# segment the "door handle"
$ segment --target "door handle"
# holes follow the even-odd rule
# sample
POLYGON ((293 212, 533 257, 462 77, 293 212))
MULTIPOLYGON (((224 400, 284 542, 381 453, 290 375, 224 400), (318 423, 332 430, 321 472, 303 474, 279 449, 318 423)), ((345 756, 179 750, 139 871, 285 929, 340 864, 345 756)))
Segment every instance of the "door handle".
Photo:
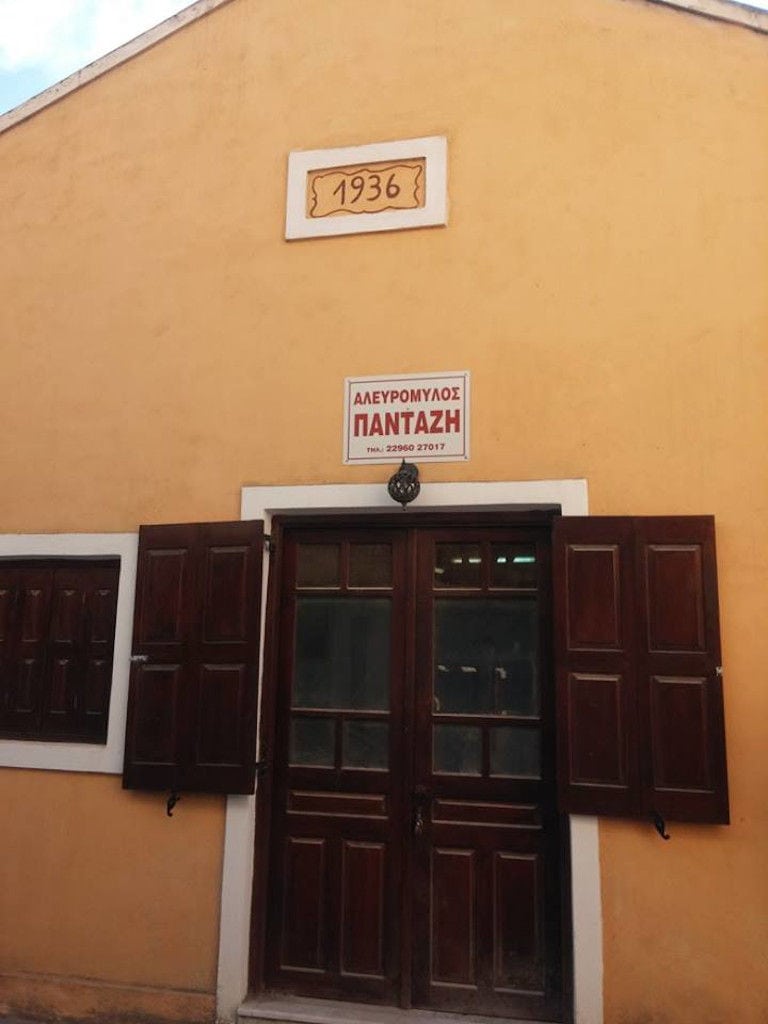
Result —
POLYGON ((413 832, 414 836, 422 836, 424 829, 424 815, 429 798, 429 794, 425 786, 417 786, 413 793, 413 804, 414 808, 413 817, 413 832))
POLYGON ((415 813, 414 820, 413 832, 415 836, 420 836, 423 832, 424 823, 421 805, 418 805, 415 813))
POLYGON ((144 654, 135 654, 130 656, 130 663, 145 663, 149 660, 149 656, 144 654))

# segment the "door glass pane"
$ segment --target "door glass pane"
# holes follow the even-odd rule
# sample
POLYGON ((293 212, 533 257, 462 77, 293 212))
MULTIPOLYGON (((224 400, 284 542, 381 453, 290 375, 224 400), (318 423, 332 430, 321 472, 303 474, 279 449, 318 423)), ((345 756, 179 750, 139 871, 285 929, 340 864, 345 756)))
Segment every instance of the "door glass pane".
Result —
POLYGON ((387 598, 304 597, 297 600, 296 623, 296 657, 292 705, 299 707, 381 710, 388 710, 389 702, 391 601, 387 598))
POLYGON ((480 588, 482 581, 482 551, 479 544, 437 543, 435 549, 434 583, 436 587, 459 587, 480 588))
POLYGON ((389 740, 389 728, 386 722, 346 721, 343 725, 343 767, 375 769, 387 769, 389 762, 388 752, 389 740))
POLYGON ((490 734, 490 774, 497 776, 540 778, 540 737, 539 730, 520 726, 491 727, 490 734))
POLYGON ((480 775, 482 762, 482 740, 480 728, 460 725, 435 725, 433 729, 433 767, 435 772, 458 774, 480 775))
POLYGON ((536 588, 538 580, 538 566, 535 545, 493 544, 491 548, 491 586, 495 588, 536 588))
POLYGON ((349 555, 349 587, 356 587, 389 588, 392 584, 392 553, 390 544, 350 544, 349 555))
POLYGON ((293 716, 291 723, 290 752, 290 764, 333 767, 335 746, 335 720, 326 718, 314 718, 307 716, 293 716))
POLYGON ((331 588, 340 586, 340 544, 298 544, 297 549, 297 586, 313 588, 331 588))
POLYGON ((537 661, 538 637, 538 615, 535 598, 519 598, 504 599, 478 599, 438 600, 435 604, 435 652, 434 711, 438 713, 538 715, 539 705, 537 661))

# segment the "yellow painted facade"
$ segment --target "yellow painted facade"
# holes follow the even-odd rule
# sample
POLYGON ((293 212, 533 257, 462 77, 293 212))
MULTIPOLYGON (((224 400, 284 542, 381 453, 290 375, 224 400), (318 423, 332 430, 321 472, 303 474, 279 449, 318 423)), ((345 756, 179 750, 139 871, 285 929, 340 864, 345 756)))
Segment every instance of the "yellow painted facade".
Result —
MULTIPOLYGON (((716 515, 732 825, 672 826, 669 844, 643 824, 601 822, 605 1024, 763 1024, 768 1018, 768 821, 764 735, 768 712, 768 587, 768 36, 638 0, 395 0, 387 5, 334 0, 233 0, 0 136, 0 347, 2 357, 0 533, 134 531, 140 523, 237 519, 242 485, 383 482, 390 469, 341 465, 342 381, 348 375, 467 369, 473 374, 472 460, 421 468, 426 482, 586 478, 591 514, 712 514, 716 515), (447 136, 450 211, 448 227, 286 243, 283 238, 287 152, 428 135, 447 136)), ((0 1002, 21 1004, 42 975, 186 996, 199 994, 194 1013, 209 1011, 216 985, 224 800, 188 797, 170 824, 158 799, 124 793, 116 776, 0 769, 0 1002)))

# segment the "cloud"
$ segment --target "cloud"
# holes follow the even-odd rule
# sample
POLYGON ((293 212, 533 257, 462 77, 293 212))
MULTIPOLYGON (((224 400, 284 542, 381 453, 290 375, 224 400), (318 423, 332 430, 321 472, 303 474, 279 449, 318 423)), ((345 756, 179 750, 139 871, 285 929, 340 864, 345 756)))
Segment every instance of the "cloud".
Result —
POLYGON ((190 0, 0 0, 0 71, 12 72, 35 68, 43 69, 53 77, 62 77, 87 64, 189 5, 190 0))

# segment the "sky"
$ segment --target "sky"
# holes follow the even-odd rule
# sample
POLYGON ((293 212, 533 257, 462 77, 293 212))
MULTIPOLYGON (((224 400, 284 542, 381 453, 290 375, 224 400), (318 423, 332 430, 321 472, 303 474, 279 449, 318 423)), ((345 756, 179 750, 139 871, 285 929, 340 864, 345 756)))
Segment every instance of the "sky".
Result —
POLYGON ((157 24, 190 4, 193 0, 0 0, 0 113, 8 110, 157 24))
MULTIPOLYGON (((0 0, 0 113, 5 112, 180 10, 190 5, 191 0, 0 0)), ((768 11, 768 0, 741 0, 746 5, 768 11)))

